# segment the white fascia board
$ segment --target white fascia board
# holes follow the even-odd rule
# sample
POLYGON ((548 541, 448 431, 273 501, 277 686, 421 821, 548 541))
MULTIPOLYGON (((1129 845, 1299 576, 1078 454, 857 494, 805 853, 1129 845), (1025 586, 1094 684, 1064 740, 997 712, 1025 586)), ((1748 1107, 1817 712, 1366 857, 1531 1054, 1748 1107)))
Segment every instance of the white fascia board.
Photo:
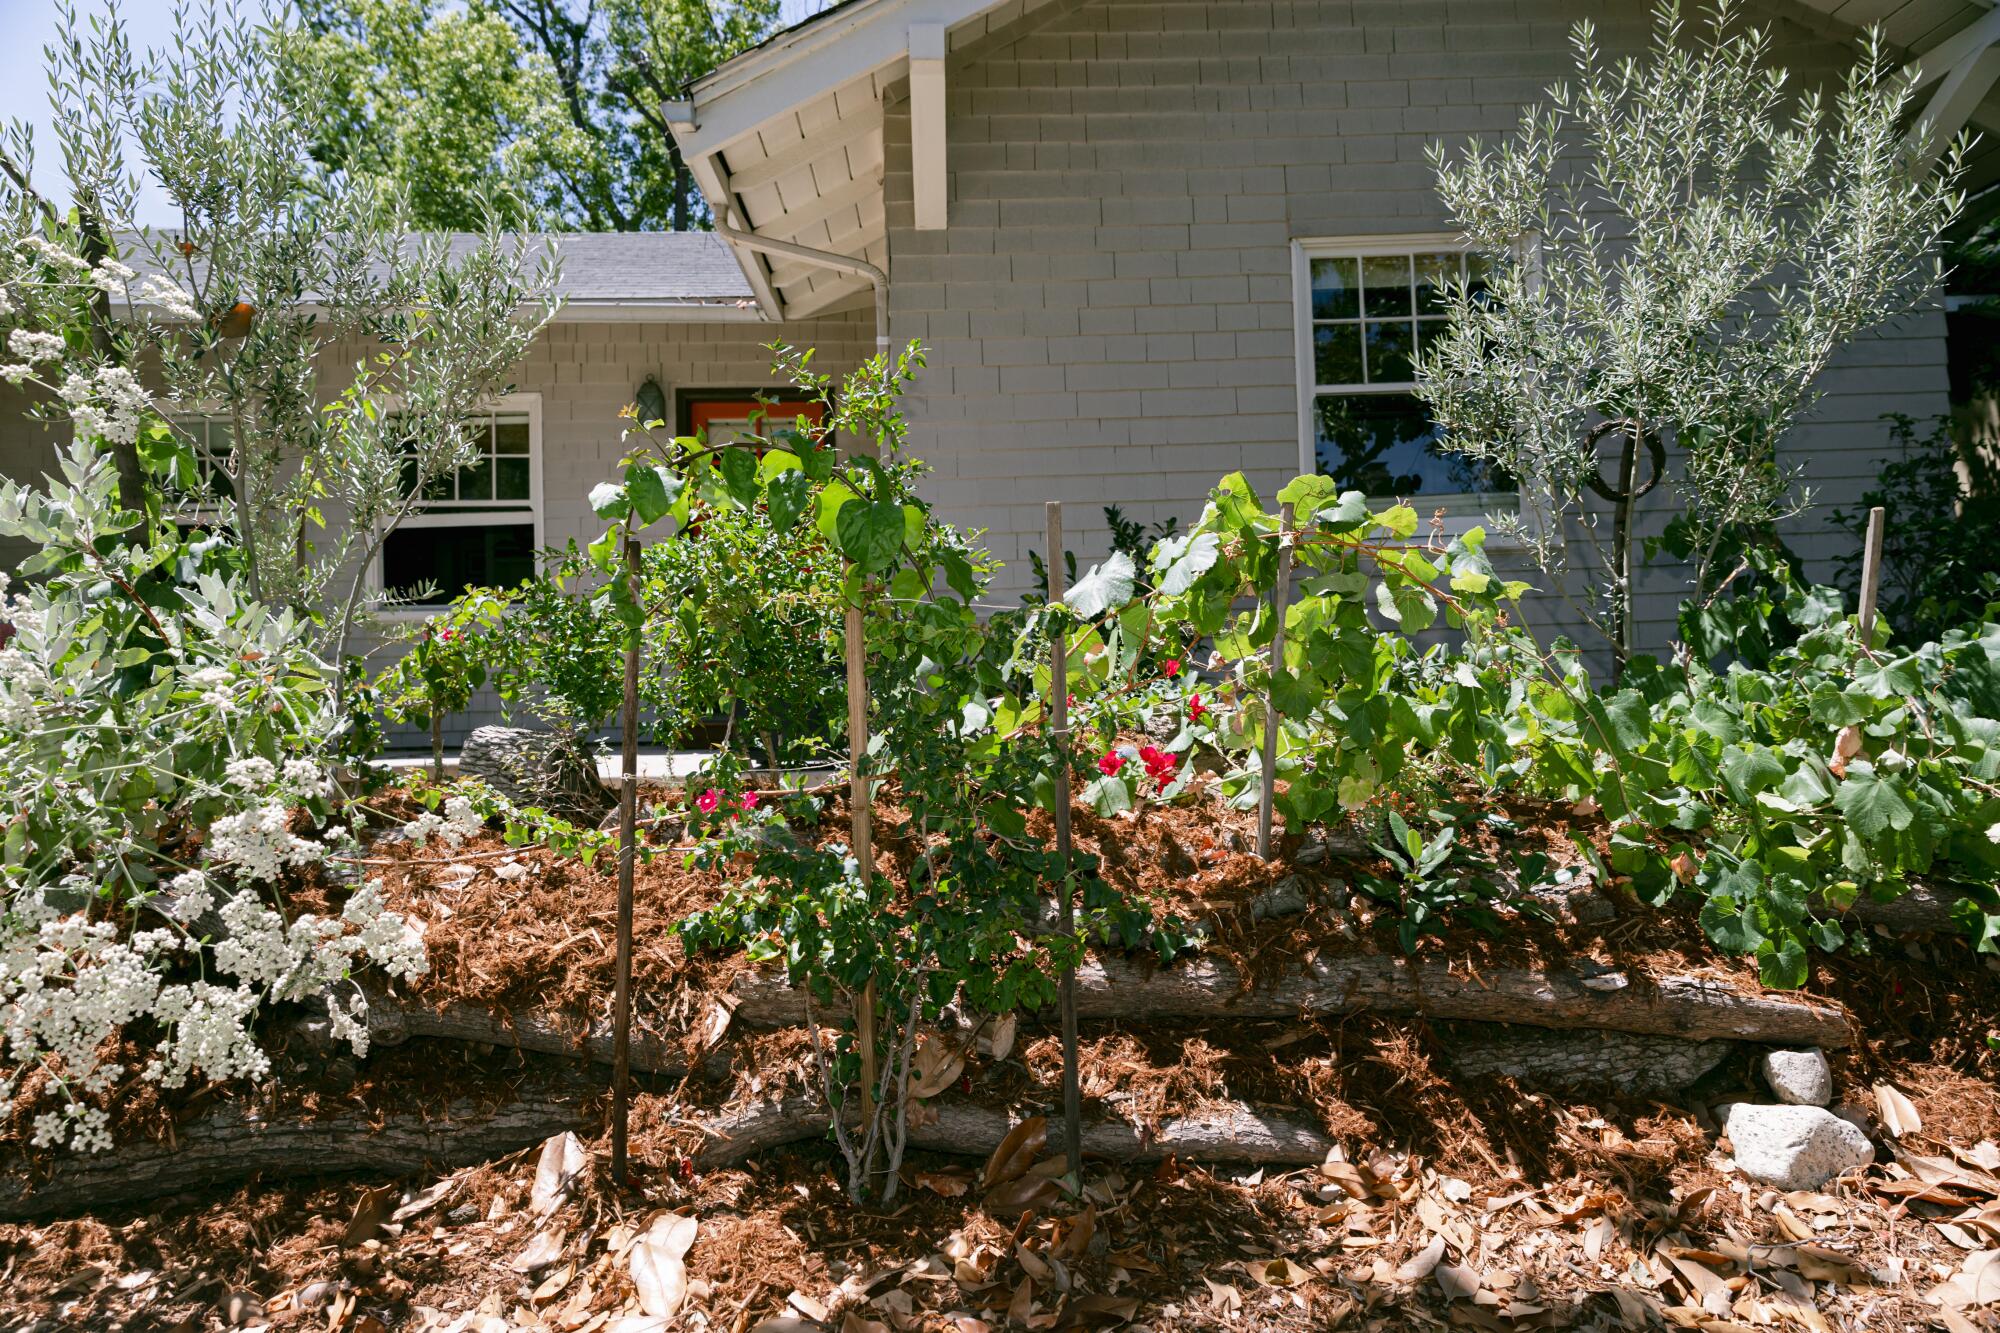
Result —
POLYGON ((762 322, 762 313, 752 301, 697 302, 693 301, 658 302, 639 300, 600 300, 596 301, 568 301, 556 314, 554 322, 564 323, 665 322, 762 322))
POLYGON ((836 13, 796 34, 732 60, 693 87, 695 128, 674 134, 684 159, 719 154, 772 119, 871 73, 901 65, 908 57, 909 31, 913 25, 936 24, 948 29, 998 5, 1002 0, 867 0, 845 13, 836 13))
MULTIPOLYGON (((707 200, 714 215, 726 226, 738 220, 734 200, 720 156, 701 157, 684 154, 683 161, 707 200)), ((771 282, 769 271, 762 257, 732 242, 730 248, 750 284, 764 318, 774 321, 782 319, 782 304, 771 282)))
POLYGON ((1917 56, 1902 72, 1912 80, 1913 91, 1947 76, 1955 69, 1967 65, 2000 40, 2000 9, 1990 9, 1970 25, 1917 56))

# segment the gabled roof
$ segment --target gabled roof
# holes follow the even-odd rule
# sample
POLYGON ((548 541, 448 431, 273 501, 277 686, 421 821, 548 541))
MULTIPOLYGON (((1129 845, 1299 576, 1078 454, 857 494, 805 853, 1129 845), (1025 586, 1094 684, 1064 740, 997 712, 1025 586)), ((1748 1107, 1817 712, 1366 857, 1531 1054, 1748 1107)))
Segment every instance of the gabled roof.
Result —
MULTIPOLYGON (((886 223, 883 206, 883 105, 886 88, 907 75, 912 29, 943 30, 947 48, 954 51, 1052 0, 846 0, 742 53, 690 86, 690 101, 669 107, 685 117, 673 127, 676 142, 718 220, 766 236, 887 266, 886 223)), ((867 292, 867 279, 780 256, 773 258, 739 245, 738 259, 769 316, 798 318, 826 310, 867 292)))
MULTIPOLYGON (((667 106, 675 141, 720 224, 888 267, 883 191, 883 104, 888 87, 908 77, 917 29, 944 36, 944 54, 965 58, 964 47, 995 31, 1014 27, 1054 0, 844 0, 736 57, 689 86, 689 100, 667 106)), ((1870 25, 1881 26, 1891 59, 1924 68, 1918 108, 1955 129, 1969 124, 1984 132, 1972 155, 1969 185, 1979 191, 2000 180, 2000 99, 1992 92, 2000 66, 2000 13, 1990 0, 1756 0, 1757 17, 1789 18, 1832 37, 1852 42, 1870 25)), ((771 318, 809 316, 861 297, 868 280, 801 260, 765 254, 740 241, 731 243, 759 304, 771 318)), ((930 160, 941 179, 943 151, 940 131, 930 160)), ((913 146, 913 172, 925 171, 924 153, 913 146)), ((913 136, 922 131, 913 108, 913 136)))

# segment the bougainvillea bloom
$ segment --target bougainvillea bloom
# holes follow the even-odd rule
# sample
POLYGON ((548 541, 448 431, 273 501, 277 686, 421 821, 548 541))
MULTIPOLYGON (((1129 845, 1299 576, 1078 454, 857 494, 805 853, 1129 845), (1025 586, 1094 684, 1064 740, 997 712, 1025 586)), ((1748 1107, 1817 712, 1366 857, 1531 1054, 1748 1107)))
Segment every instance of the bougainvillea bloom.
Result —
POLYGON ((760 799, 760 793, 752 790, 743 793, 739 803, 742 810, 748 812, 756 809, 760 799))
POLYGON ((719 807, 721 796, 717 789, 710 788, 700 794, 695 803, 698 810, 705 814, 713 813, 719 807))
POLYGON ((1114 776, 1118 774, 1126 762, 1125 756, 1114 751, 1106 753, 1096 762, 1100 772, 1107 776, 1114 776))
POLYGON ((1204 715, 1210 710, 1203 704, 1200 694, 1191 695, 1188 702, 1188 715, 1190 722, 1199 722, 1204 715))
POLYGON ((1181 668, 1181 662, 1179 658, 1169 658, 1163 664, 1162 669, 1164 674, 1170 678, 1177 676, 1181 668))
POLYGON ((1148 775, 1154 782, 1156 786, 1164 787, 1172 781, 1176 773, 1177 763, 1173 756, 1152 745, 1147 745, 1140 750, 1140 758, 1146 769, 1148 775))

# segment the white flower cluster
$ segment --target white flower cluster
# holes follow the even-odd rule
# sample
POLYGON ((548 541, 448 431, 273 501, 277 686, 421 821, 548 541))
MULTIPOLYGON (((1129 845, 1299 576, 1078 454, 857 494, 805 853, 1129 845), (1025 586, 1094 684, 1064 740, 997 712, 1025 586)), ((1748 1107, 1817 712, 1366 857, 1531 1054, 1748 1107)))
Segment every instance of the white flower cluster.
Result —
POLYGON ((191 321, 198 319, 199 313, 188 293, 175 282, 163 276, 155 274, 147 276, 138 289, 135 299, 141 303, 153 306, 172 318, 191 321))
POLYGON ((91 265, 79 256, 39 236, 28 235, 17 241, 17 248, 38 256, 57 267, 80 273, 91 272, 91 265))
POLYGON ((150 396, 132 373, 123 367, 107 366, 90 373, 71 372, 57 392, 68 406, 77 432, 84 437, 100 437, 110 442, 127 444, 136 442, 143 414, 151 404, 150 396))
POLYGON ((405 836, 413 843, 421 845, 434 836, 449 849, 456 849, 467 839, 476 835, 484 828, 484 819, 464 796, 452 796, 445 801, 443 814, 427 812, 410 821, 406 827, 405 836))
POLYGON ((207 854, 211 862, 230 865, 239 876, 256 883, 276 880, 284 867, 309 865, 323 856, 326 850, 321 843, 294 835, 289 828, 290 813, 283 801, 273 800, 241 812, 216 819, 210 827, 207 854))
POLYGON ((22 328, 16 328, 9 333, 7 344, 9 351, 32 365, 44 361, 61 359, 66 350, 65 340, 58 334, 22 328))
POLYGON ((135 270, 113 258, 107 257, 99 261, 92 274, 92 284, 108 295, 117 295, 138 276, 135 270))

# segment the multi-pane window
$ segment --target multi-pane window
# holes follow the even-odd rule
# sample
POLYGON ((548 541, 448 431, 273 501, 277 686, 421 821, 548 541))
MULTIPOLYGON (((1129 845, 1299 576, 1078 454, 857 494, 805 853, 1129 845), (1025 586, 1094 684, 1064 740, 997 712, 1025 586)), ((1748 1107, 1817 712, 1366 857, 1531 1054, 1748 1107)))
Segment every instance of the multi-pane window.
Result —
MULTIPOLYGON (((383 545, 381 579, 383 589, 401 598, 421 597, 425 603, 445 603, 469 587, 511 587, 534 575, 541 505, 538 443, 532 413, 500 410, 474 425, 475 458, 454 473, 433 479, 424 489, 424 509, 404 521, 383 545)), ((405 487, 417 486, 417 468, 413 459, 405 469, 405 487)))
POLYGON ((1442 508, 1451 514, 1478 515, 1514 493, 1514 483, 1482 464, 1441 446, 1436 426, 1414 392, 1415 360, 1444 327, 1448 288, 1463 278, 1478 292, 1483 275, 1477 261, 1449 243, 1302 242, 1297 273, 1301 366, 1310 382, 1301 388, 1302 430, 1306 466, 1376 499, 1408 498, 1422 510, 1442 508))

